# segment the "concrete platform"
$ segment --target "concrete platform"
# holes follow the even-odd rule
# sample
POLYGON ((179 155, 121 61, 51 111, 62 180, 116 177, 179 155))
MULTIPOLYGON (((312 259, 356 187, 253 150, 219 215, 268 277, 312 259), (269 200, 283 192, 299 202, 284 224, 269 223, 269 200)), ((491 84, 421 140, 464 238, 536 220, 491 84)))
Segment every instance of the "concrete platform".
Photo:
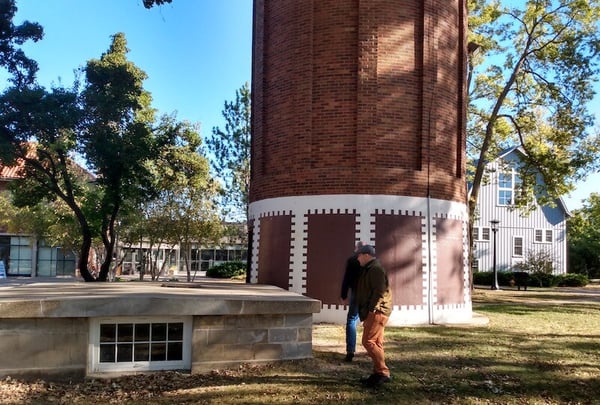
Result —
POLYGON ((246 284, 234 281, 218 281, 207 279, 192 283, 170 282, 129 281, 106 283, 88 283, 63 279, 45 280, 9 279, 0 280, 0 318, 74 317, 113 316, 170 315, 184 313, 188 315, 265 314, 294 313, 316 313, 320 311, 320 301, 269 285, 246 284), (131 305, 134 299, 136 305, 131 305))
MULTIPOLYGON (((106 372, 126 373, 174 367, 194 372, 252 362, 265 362, 312 357, 312 316, 321 309, 320 301, 271 286, 205 279, 194 283, 133 281, 104 283, 86 283, 70 279, 10 279, 0 279, 0 348, 4 358, 0 365, 0 376, 13 375, 37 377, 79 377, 106 372), (161 324, 176 322, 184 324, 187 338, 176 344, 183 345, 184 357, 189 356, 183 363, 167 362, 163 364, 136 361, 104 364, 98 361, 102 339, 98 332, 103 322, 114 325, 161 324)), ((124 343, 115 341, 114 346, 134 347, 138 343, 132 338, 124 343)))

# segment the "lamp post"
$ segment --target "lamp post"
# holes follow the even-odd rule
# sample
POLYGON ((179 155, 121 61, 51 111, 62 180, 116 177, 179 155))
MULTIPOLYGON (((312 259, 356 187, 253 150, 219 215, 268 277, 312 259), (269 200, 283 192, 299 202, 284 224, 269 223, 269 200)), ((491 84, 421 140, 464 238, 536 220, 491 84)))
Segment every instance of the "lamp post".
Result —
POLYGON ((500 288, 498 284, 497 274, 496 257, 496 234, 498 230, 500 221, 495 219, 490 221, 491 227, 493 234, 493 278, 491 288, 493 290, 499 290, 500 288))

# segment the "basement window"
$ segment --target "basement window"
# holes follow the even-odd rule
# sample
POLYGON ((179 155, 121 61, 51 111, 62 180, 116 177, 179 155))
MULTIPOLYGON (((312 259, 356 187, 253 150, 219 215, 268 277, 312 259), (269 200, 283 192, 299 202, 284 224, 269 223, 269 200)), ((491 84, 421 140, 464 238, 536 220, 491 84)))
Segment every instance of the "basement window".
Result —
POLYGON ((114 372, 168 370, 191 369, 191 317, 186 317, 165 319, 159 318, 120 318, 116 319, 102 318, 92 320, 90 330, 90 344, 91 372, 114 372))

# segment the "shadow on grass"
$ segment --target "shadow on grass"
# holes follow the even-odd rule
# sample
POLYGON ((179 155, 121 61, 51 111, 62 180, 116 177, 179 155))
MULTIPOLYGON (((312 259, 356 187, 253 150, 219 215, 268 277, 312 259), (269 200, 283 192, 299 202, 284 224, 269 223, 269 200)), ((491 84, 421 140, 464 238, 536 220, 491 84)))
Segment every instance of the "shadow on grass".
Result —
POLYGON ((572 315, 579 314, 590 315, 595 311, 600 316, 600 305, 581 304, 555 305, 551 305, 536 303, 513 304, 509 303, 492 303, 488 304, 478 304, 474 305, 474 311, 480 311, 517 315, 526 315, 540 313, 544 313, 550 311, 557 313, 571 314, 572 315))

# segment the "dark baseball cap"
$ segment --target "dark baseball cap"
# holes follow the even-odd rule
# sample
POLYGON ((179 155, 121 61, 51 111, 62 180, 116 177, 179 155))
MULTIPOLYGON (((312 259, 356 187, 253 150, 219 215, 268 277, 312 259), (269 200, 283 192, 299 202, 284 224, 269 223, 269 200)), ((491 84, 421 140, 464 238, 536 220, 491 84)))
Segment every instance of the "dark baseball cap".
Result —
POLYGON ((370 245, 363 245, 358 249, 357 254, 368 254, 371 256, 375 256, 376 254, 374 247, 370 245))

